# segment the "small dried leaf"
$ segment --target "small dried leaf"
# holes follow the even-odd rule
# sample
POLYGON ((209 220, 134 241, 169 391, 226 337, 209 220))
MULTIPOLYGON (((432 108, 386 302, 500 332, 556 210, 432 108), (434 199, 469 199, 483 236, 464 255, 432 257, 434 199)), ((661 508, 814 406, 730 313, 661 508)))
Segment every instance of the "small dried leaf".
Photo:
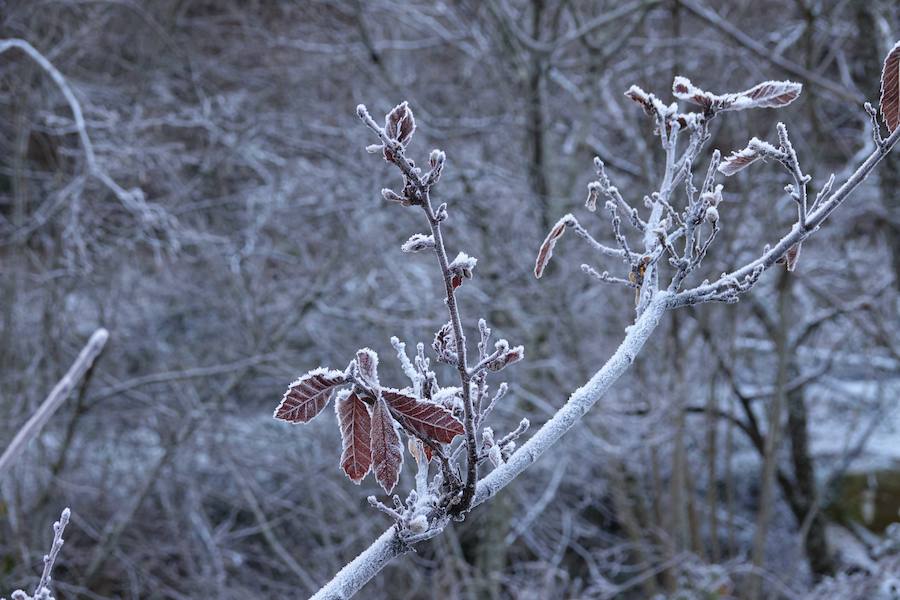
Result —
POLYGON ((534 276, 539 279, 542 275, 553 254, 553 251, 558 239, 564 234, 566 227, 572 225, 574 218, 568 213, 557 222, 548 234, 541 246, 538 253, 534 269, 534 276))
POLYGON ((727 176, 732 176, 762 157, 756 150, 748 147, 738 151, 732 152, 732 154, 724 159, 722 161, 718 167, 718 171, 727 176))
POLYGON ((405 101, 396 106, 387 114, 386 119, 385 131, 389 138, 397 140, 404 146, 408 144, 415 130, 415 122, 412 111, 408 106, 408 103, 405 101))
POLYGON ((372 462, 371 431, 371 418, 368 407, 358 394, 345 390, 338 394, 336 401, 336 410, 341 432, 343 449, 341 459, 341 467, 353 483, 360 483, 370 469, 372 462))
POLYGON ((360 375, 364 383, 371 388, 376 389, 380 387, 377 370, 378 364, 378 355, 372 350, 368 348, 363 348, 357 352, 356 361, 360 375))
POLYGON ((412 457, 418 462, 420 458, 424 458, 425 462, 430 462, 433 456, 433 452, 430 446, 426 445, 416 438, 410 436, 407 447, 412 457), (420 448, 424 451, 421 456, 419 450, 420 448))
POLYGON ((487 369, 493 372, 497 372, 510 365, 523 359, 524 357, 524 346, 519 346, 510 349, 496 359, 487 364, 487 369))
POLYGON ((381 190, 382 196, 385 200, 401 204, 405 206, 410 206, 410 201, 406 198, 402 196, 387 188, 381 190))
POLYGON ((499 467, 504 461, 502 457, 501 448, 495 444, 494 446, 490 447, 488 451, 488 457, 493 467, 499 467))
POLYGON ((457 359, 456 344, 456 338, 452 327, 452 323, 446 322, 436 333, 432 344, 432 348, 436 354, 439 361, 451 364, 456 364, 457 359))
POLYGON ((383 398, 377 397, 371 415, 371 434, 372 464, 376 480, 388 495, 392 492, 398 481, 403 462, 402 447, 399 435, 396 430, 395 423, 383 398))
POLYGON ((637 103, 644 109, 645 113, 653 115, 654 111, 653 103, 650 95, 638 86, 633 85, 625 92, 625 96, 637 103))
POLYGON ((417 233, 412 236, 401 246, 401 250, 405 253, 414 253, 435 248, 435 241, 432 235, 428 235, 417 233))
POLYGON ((459 252, 457 256, 450 263, 447 268, 451 273, 468 279, 473 277, 474 269, 477 263, 477 259, 463 252, 459 252))
POLYGON ((702 107, 706 110, 717 109, 721 109, 725 107, 730 103, 728 98, 707 92, 693 85, 689 79, 680 76, 674 78, 673 87, 673 95, 677 98, 687 101, 702 107))
POLYGON ((292 383, 285 393, 274 414, 274 418, 292 423, 306 423, 322 411, 327 404, 335 388, 347 382, 342 372, 323 368, 318 368, 302 376, 292 383))
POLYGON ((584 206, 591 212, 595 212, 598 199, 603 185, 597 181, 588 183, 588 195, 584 206))
POLYGON ((453 438, 464 433, 463 425, 445 408, 432 402, 420 400, 413 396, 398 390, 384 389, 383 395, 395 417, 406 427, 424 437, 439 443, 446 444, 451 442, 453 438))
POLYGON ((798 243, 789 248, 785 256, 785 260, 787 271, 792 272, 795 270, 796 266, 800 253, 801 248, 801 244, 798 243))
POLYGON ((884 62, 881 84, 880 108, 887 130, 892 133, 900 124, 900 42, 899 40, 888 54, 884 62))

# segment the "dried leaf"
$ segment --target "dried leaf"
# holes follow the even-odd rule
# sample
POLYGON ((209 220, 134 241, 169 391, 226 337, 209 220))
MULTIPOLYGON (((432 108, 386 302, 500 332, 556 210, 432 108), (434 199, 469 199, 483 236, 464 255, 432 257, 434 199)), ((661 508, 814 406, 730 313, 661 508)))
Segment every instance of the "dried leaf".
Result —
POLYGON ((558 221, 551 230, 540 247, 535 264, 534 273, 535 277, 540 279, 548 263, 552 256, 554 248, 558 240, 564 234, 566 227, 572 224, 574 219, 569 213, 558 221))
POLYGON ((510 349, 494 360, 487 364, 487 369, 493 372, 497 372, 510 365, 523 359, 524 357, 524 347, 521 345, 510 349))
POLYGON ((428 401, 420 400, 413 396, 398 390, 385 389, 382 394, 394 415, 404 426, 422 436, 436 442, 446 444, 451 442, 453 438, 464 433, 463 424, 453 416, 451 412, 439 405, 428 401))
POLYGON ((412 111, 408 106, 408 103, 405 101, 395 107, 387 114, 386 119, 385 131, 389 138, 394 139, 404 146, 408 144, 415 130, 415 120, 412 111))
MULTIPOLYGON (((464 252, 460 252, 448 266, 448 270, 454 277, 458 277, 464 279, 471 279, 474 273, 474 269, 477 263, 477 259, 468 255, 464 252)), ((454 287, 458 287, 456 284, 454 287)))
POLYGON ((588 195, 584 206, 591 212, 595 212, 598 199, 603 185, 598 181, 588 183, 588 195))
POLYGON ((372 389, 378 389, 380 384, 377 372, 378 360, 377 354, 372 350, 368 348, 363 348, 357 352, 356 361, 359 371, 360 376, 365 384, 372 389))
POLYGON ((880 109, 888 131, 892 133, 900 124, 900 40, 894 46, 885 59, 881 81, 880 109))
POLYGON ((336 401, 336 410, 341 432, 343 449, 341 459, 341 467, 353 483, 360 483, 370 469, 372 462, 371 431, 371 418, 367 405, 357 393, 345 390, 338 394, 336 401))
POLYGON ((407 448, 413 458, 419 463, 420 455, 419 449, 421 448, 423 452, 421 457, 427 462, 431 461, 433 454, 431 447, 421 442, 418 438, 410 437, 408 440, 407 448))
POLYGON ((432 348, 436 354, 439 361, 451 364, 456 364, 457 359, 455 334, 454 333, 451 322, 446 322, 436 333, 432 344, 432 348))
POLYGON ((802 84, 789 81, 766 81, 742 92, 718 95, 703 90, 693 85, 688 78, 676 77, 673 84, 673 94, 678 98, 700 106, 711 112, 757 108, 779 108, 788 105, 799 97, 802 90, 802 84))
POLYGON ((744 91, 729 96, 733 96, 734 100, 725 110, 739 110, 753 108, 780 108, 788 105, 798 98, 802 90, 802 84, 790 81, 766 81, 744 91))
POLYGON ((787 271, 792 272, 795 270, 796 266, 800 253, 801 248, 801 244, 798 243, 789 248, 785 256, 785 260, 787 271))
POLYGON ((402 196, 387 188, 383 188, 381 192, 383 198, 388 201, 398 203, 404 206, 409 206, 411 203, 408 198, 402 196))
POLYGON ((726 176, 731 176, 745 168, 757 160, 762 156, 755 150, 748 146, 742 150, 733 152, 721 162, 717 170, 726 176))
POLYGON ((654 108, 651 95, 636 85, 632 85, 625 93, 626 97, 627 97, 640 105, 644 110, 646 114, 650 115, 654 114, 654 108))
POLYGON ((342 372, 323 368, 319 368, 305 374, 292 383, 285 393, 274 414, 274 418, 292 423, 304 423, 309 421, 325 408, 335 388, 345 383, 346 380, 342 372))
POLYGON ((396 430, 395 423, 383 398, 377 397, 371 415, 371 444, 373 469, 376 480, 386 493, 390 494, 398 481, 403 461, 402 448, 399 435, 396 430))
POLYGON ((430 250, 435 248, 435 243, 433 235, 427 235, 418 233, 413 235, 401 246, 401 250, 405 253, 414 253, 426 250, 430 250))
POLYGON ((724 108, 730 103, 727 97, 719 96, 703 90, 693 85, 689 79, 680 76, 674 78, 673 87, 673 95, 677 98, 687 101, 702 107, 706 110, 720 109, 724 108))

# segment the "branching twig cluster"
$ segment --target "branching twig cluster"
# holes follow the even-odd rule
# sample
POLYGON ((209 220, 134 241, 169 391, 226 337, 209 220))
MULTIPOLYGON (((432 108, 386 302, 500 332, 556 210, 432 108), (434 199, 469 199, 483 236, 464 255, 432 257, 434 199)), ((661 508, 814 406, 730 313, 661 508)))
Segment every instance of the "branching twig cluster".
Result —
POLYGON ((54 522, 53 526, 54 536, 49 553, 43 557, 43 561, 44 565, 41 577, 32 595, 29 595, 24 591, 20 589, 11 593, 11 600, 55 600, 50 587, 52 580, 52 571, 61 549, 65 541, 62 536, 70 518, 70 508, 65 508, 62 512, 59 521, 54 522))
POLYGON ((369 503, 395 520, 400 540, 407 545, 439 533, 451 518, 462 519, 473 504, 480 465, 490 462, 495 468, 504 463, 515 448, 515 440, 526 431, 529 422, 524 418, 518 428, 499 439, 484 423, 507 389, 505 382, 489 394, 488 376, 524 358, 524 349, 501 339, 492 343, 492 332, 483 319, 478 321, 477 360, 470 358, 456 294, 465 281, 472 278, 478 260, 461 251, 450 261, 441 225, 450 216, 446 203, 434 207, 430 194, 440 179, 447 158, 442 150, 432 150, 425 172, 406 155, 407 147, 416 129, 412 109, 404 101, 386 115, 384 126, 377 124, 363 105, 358 106, 358 116, 378 137, 380 143, 367 148, 398 168, 404 180, 400 192, 385 188, 382 192, 383 199, 423 210, 430 232, 414 234, 400 248, 407 253, 434 251, 442 278, 449 320, 435 333, 431 347, 436 361, 452 366, 458 374, 458 386, 440 386, 424 344, 418 343, 414 357, 407 355, 406 344, 395 337, 391 340, 409 385, 401 389, 383 387, 378 377, 378 354, 363 348, 343 372, 320 369, 309 372, 291 385, 275 413, 276 418, 292 422, 306 422, 319 413, 338 386, 350 386, 337 395, 336 405, 344 442, 342 467, 351 480, 358 483, 372 469, 379 484, 390 495, 398 481, 403 460, 398 427, 408 438, 407 447, 417 466, 416 486, 404 500, 393 494, 390 506, 370 496, 369 503), (433 458, 439 467, 433 478, 428 468, 433 458))
MULTIPOLYGON (((900 127, 888 125, 891 135, 880 142, 876 133, 876 149, 838 189, 832 192, 833 175, 810 206, 806 197, 809 178, 802 170, 784 124, 777 125, 779 147, 753 138, 746 148, 722 160, 718 151, 714 151, 699 189, 694 184, 694 166, 710 137, 709 122, 723 112, 760 108, 780 108, 793 102, 802 92, 799 83, 768 81, 739 93, 715 94, 700 89, 681 76, 672 84, 675 97, 700 108, 692 112, 681 112, 676 102, 668 105, 634 85, 626 92, 652 119, 665 156, 665 170, 659 188, 643 199, 649 213, 644 219, 611 182, 600 159, 595 159, 598 179, 588 185, 587 209, 594 211, 600 195, 604 195, 616 248, 597 242, 569 213, 554 225, 539 250, 534 271, 537 278, 544 273, 558 241, 570 227, 601 255, 621 259, 628 269, 620 277, 584 264, 581 269, 600 280, 637 289, 636 318, 616 352, 521 448, 511 454, 503 447, 526 429, 528 422, 497 442, 491 429, 483 430, 481 447, 476 445, 475 426, 491 408, 479 410, 484 396, 480 365, 504 365, 521 357, 521 351, 498 343, 494 355, 487 352, 486 325, 480 324, 479 362, 469 367, 454 291, 470 273, 476 262, 463 253, 449 264, 439 226, 447 214, 445 205, 433 210, 429 193, 445 162, 442 151, 431 152, 430 170, 424 173, 405 157, 405 148, 414 127, 408 107, 403 103, 388 114, 385 127, 378 125, 361 104, 358 114, 382 142, 369 148, 399 168, 404 178, 402 193, 384 190, 384 198, 424 209, 432 234, 413 236, 404 249, 435 249, 444 278, 451 321, 437 332, 433 347, 439 359, 457 367, 462 385, 459 397, 464 421, 465 444, 452 451, 441 485, 445 502, 424 515, 418 502, 421 495, 432 497, 434 487, 413 491, 404 506, 396 496, 392 507, 372 502, 401 525, 399 538, 389 530, 335 576, 314 598, 347 598, 397 556, 409 550, 409 544, 435 535, 448 520, 440 511, 459 515, 493 496, 538 459, 582 417, 628 369, 667 311, 681 306, 712 302, 735 302, 756 284, 764 271, 781 260, 793 271, 801 244, 836 209, 900 140, 900 127), (797 219, 789 232, 755 259, 711 282, 706 281, 684 290, 685 282, 701 265, 716 238, 722 223, 723 185, 716 183, 717 172, 729 177, 756 161, 772 158, 786 167, 794 182, 785 188, 797 206, 797 219), (453 479, 454 458, 465 450, 467 457, 466 483, 453 479), (482 480, 476 481, 478 463, 486 458, 498 466, 482 480), (622 210, 640 242, 629 241, 618 212, 622 210), (669 275, 668 285, 659 285, 664 273, 669 275), (676 192, 684 185, 683 201, 676 192)), ((417 392, 434 380, 420 344, 414 367, 397 341, 402 362, 417 392)), ((412 451, 420 468, 425 449, 415 439, 412 451)), ((334 372, 333 380, 347 383, 349 375, 334 372)), ((278 411, 290 405, 291 389, 278 411)), ((378 388, 368 388, 365 394, 378 396, 378 388)), ((427 482, 427 473, 416 481, 427 482)))
MULTIPOLYGON (((784 165, 795 180, 786 190, 798 205, 798 228, 807 232, 807 207, 806 186, 810 178, 803 173, 784 124, 778 124, 780 148, 754 138, 745 149, 721 160, 718 150, 714 151, 699 190, 694 183, 694 166, 701 151, 710 138, 709 124, 719 113, 743 109, 787 106, 800 95, 801 85, 791 82, 766 82, 740 93, 716 95, 697 88, 687 79, 678 76, 672 86, 676 97, 700 107, 696 112, 680 112, 676 103, 666 105, 657 97, 633 85, 625 95, 638 103, 652 119, 666 158, 665 169, 660 188, 644 198, 644 206, 650 211, 646 219, 625 200, 617 187, 612 185, 601 160, 595 157, 598 179, 588 185, 587 209, 594 210, 600 193, 605 195, 613 236, 629 268, 623 276, 610 275, 609 271, 599 272, 591 265, 582 265, 582 270, 603 282, 621 284, 637 289, 636 306, 638 314, 642 313, 659 289, 660 260, 664 257, 673 271, 666 292, 675 294, 680 291, 686 279, 700 266, 720 230, 720 205, 723 200, 723 186, 715 182, 716 172, 732 175, 758 159, 772 158, 784 165), (641 237, 643 251, 634 252, 621 228, 620 209, 626 212, 630 226, 641 237), (683 209, 676 208, 676 191, 684 185, 683 209), (681 135, 687 137, 684 149, 678 148, 681 135)), ((714 291, 688 291, 680 294, 679 305, 710 301, 734 302, 756 282, 762 271, 756 268, 742 278, 725 275, 717 283, 714 291)), ((540 276, 546 267, 553 245, 562 233, 554 228, 539 252, 534 274, 540 276)), ((789 269, 793 270, 799 250, 799 242, 786 253, 789 269)), ((592 246, 607 255, 602 244, 593 241, 592 246)), ((578 222, 568 214, 564 219, 574 227, 578 222)), ((593 240, 586 232, 581 237, 593 240)))

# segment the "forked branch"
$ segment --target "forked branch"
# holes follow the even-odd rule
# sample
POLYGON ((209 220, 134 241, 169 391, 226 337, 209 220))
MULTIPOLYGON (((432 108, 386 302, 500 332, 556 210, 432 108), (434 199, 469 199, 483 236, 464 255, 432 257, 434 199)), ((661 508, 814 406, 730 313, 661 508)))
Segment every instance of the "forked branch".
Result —
MULTIPOLYGON (((792 271, 800 247, 848 197, 900 139, 900 126, 889 135, 837 190, 832 191, 833 178, 825 184, 810 208, 806 198, 807 177, 802 171, 783 124, 778 126, 779 148, 753 138, 747 148, 721 161, 716 150, 699 191, 693 185, 693 167, 709 138, 708 123, 720 113, 756 108, 777 108, 795 101, 800 93, 800 85, 790 82, 765 82, 741 93, 715 94, 701 90, 680 76, 673 85, 674 96, 700 108, 697 112, 680 112, 676 103, 666 105, 655 96, 633 86, 626 94, 649 114, 666 155, 666 169, 659 189, 646 196, 647 217, 641 217, 618 193, 597 161, 598 180, 589 186, 588 209, 594 208, 600 193, 606 196, 616 248, 599 243, 570 215, 565 215, 552 229, 539 250, 534 270, 538 278, 545 272, 557 244, 567 228, 572 228, 604 257, 622 260, 629 270, 621 278, 584 264, 584 271, 605 282, 622 283, 637 288, 636 317, 616 351, 521 448, 504 458, 489 475, 479 480, 466 510, 490 499, 538 459, 577 422, 629 368, 667 311, 681 306, 715 301, 735 302, 753 287, 766 269, 783 260, 792 271), (700 267, 722 224, 720 209, 723 187, 715 181, 717 172, 727 176, 765 157, 775 158, 785 166, 795 181, 788 190, 797 205, 797 219, 790 231, 763 251, 761 255, 715 280, 684 289, 687 278, 700 267), (641 250, 625 238, 618 212, 625 209, 628 223, 640 234, 641 250), (685 195, 680 209, 676 192, 684 183, 685 195), (679 135, 688 136, 683 150, 679 150, 679 135), (670 283, 661 287, 659 280, 666 274, 670 283)), ((395 526, 387 530, 366 550, 347 565, 315 595, 314 599, 345 599, 353 595, 393 559, 411 550, 411 544, 437 535, 450 520, 438 518, 428 522, 424 532, 413 534, 395 526)), ((433 226, 442 220, 428 208, 425 177, 403 154, 405 146, 391 134, 389 127, 381 129, 362 107, 359 114, 378 135, 383 145, 370 148, 398 166, 405 177, 403 194, 386 191, 385 197, 407 205, 422 204, 433 226)), ((458 366, 464 385, 486 358, 484 339, 479 345, 481 359, 472 371, 459 367, 465 351, 452 321, 437 334, 434 347, 440 359, 458 366)), ((418 366, 424 362, 420 346, 416 373, 407 358, 403 368, 414 379, 429 376, 418 366)), ((391 516, 404 520, 407 509, 397 500, 391 516)), ((439 228, 432 227, 433 246, 437 249, 439 228)), ((448 306, 455 287, 448 285, 448 306)), ((485 439, 494 440, 492 431, 485 439)))

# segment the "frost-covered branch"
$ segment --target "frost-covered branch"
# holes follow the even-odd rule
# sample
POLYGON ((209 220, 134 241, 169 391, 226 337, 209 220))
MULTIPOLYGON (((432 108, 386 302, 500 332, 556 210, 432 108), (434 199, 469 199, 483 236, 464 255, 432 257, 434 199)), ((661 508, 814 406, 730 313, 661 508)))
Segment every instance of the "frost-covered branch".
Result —
POLYGON ((67 372, 54 387, 39 408, 21 428, 0 457, 0 479, 25 449, 30 441, 37 437, 56 411, 69 396, 74 388, 92 365, 103 349, 108 339, 108 332, 102 328, 95 331, 74 362, 67 372))
POLYGON ((461 385, 467 455, 467 475, 464 490, 457 509, 462 512, 467 510, 472 498, 477 477, 477 453, 474 422, 475 418, 470 385, 471 375, 468 368, 466 341, 456 299, 456 290, 462 283, 464 279, 471 278, 477 260, 461 252, 453 261, 449 261, 440 224, 447 216, 446 206, 442 205, 436 212, 431 201, 431 189, 438 181, 444 167, 445 155, 441 150, 433 150, 429 159, 431 170, 423 177, 420 170, 405 156, 405 148, 416 128, 412 112, 405 102, 394 108, 386 118, 386 125, 384 129, 376 123, 362 103, 357 108, 358 115, 368 127, 374 131, 382 141, 381 151, 385 159, 398 167, 404 176, 403 198, 407 203, 421 206, 427 218, 446 292, 446 302, 453 334, 456 356, 455 365, 459 373, 461 385))
POLYGON ((431 195, 445 167, 446 155, 437 148, 430 153, 426 172, 407 156, 407 148, 416 130, 412 109, 403 101, 386 115, 384 125, 377 124, 363 104, 357 107, 357 115, 381 142, 366 148, 371 153, 380 153, 384 160, 398 168, 402 177, 400 192, 383 188, 381 197, 402 206, 421 208, 429 227, 429 234, 414 234, 400 248, 405 253, 434 252, 443 282, 448 321, 436 331, 431 346, 435 360, 453 366, 459 377, 457 386, 441 385, 423 343, 418 343, 412 360, 406 351, 406 344, 393 337, 391 341, 410 386, 394 388, 383 385, 378 372, 379 356, 370 348, 362 348, 343 371, 321 368, 310 371, 290 385, 275 412, 275 418, 293 423, 309 422, 334 397, 343 443, 341 469, 357 484, 371 471, 387 495, 392 493, 399 480, 405 456, 399 433, 406 435, 408 452, 416 463, 416 486, 403 500, 395 493, 388 504, 372 497, 369 504, 395 521, 396 536, 403 548, 440 532, 451 519, 463 519, 473 505, 480 466, 489 459, 496 468, 510 455, 527 422, 491 446, 493 432, 487 427, 480 447, 477 432, 507 388, 503 383, 485 408, 489 376, 524 358, 524 348, 500 339, 488 350, 492 333, 483 319, 478 321, 478 360, 470 365, 463 322, 456 297, 463 283, 473 278, 478 260, 461 251, 450 261, 441 224, 450 216, 446 203, 434 208, 431 195), (438 462, 439 470, 430 478, 429 463, 438 462))
MULTIPOLYGON (((739 93, 715 94, 700 89, 679 76, 672 87, 675 97, 700 108, 695 112, 680 112, 676 102, 668 105, 634 85, 626 94, 651 116, 667 160, 659 188, 647 196, 648 217, 636 215, 604 176, 601 162, 597 162, 600 179, 589 186, 588 209, 595 208, 598 194, 605 193, 618 251, 594 240, 572 215, 565 215, 554 225, 539 250, 534 273, 540 278, 548 265, 555 247, 567 228, 573 228, 602 255, 618 257, 630 266, 626 279, 585 266, 584 271, 605 282, 624 283, 639 289, 635 320, 617 350, 521 448, 499 462, 493 471, 477 483, 471 506, 486 502, 530 466, 583 417, 630 367, 666 312, 680 306, 716 301, 734 302, 757 282, 764 271, 780 260, 788 261, 788 271, 796 264, 796 248, 821 225, 900 139, 900 126, 862 164, 836 192, 830 192, 831 183, 826 184, 813 211, 807 205, 805 187, 809 180, 802 172, 783 125, 779 125, 780 149, 757 140, 720 163, 720 154, 715 150, 700 190, 693 188, 693 167, 710 136, 707 124, 721 112, 759 108, 779 108, 795 101, 802 87, 794 82, 765 82, 739 93), (681 291, 688 276, 698 268, 712 245, 723 221, 719 211, 723 187, 715 181, 716 173, 729 175, 764 157, 776 158, 788 167, 796 183, 790 191, 798 205, 797 222, 788 234, 757 258, 714 281, 681 291), (629 221, 641 235, 642 251, 634 251, 621 229, 617 209, 629 210, 629 221), (662 257, 667 256, 671 272, 668 286, 659 286, 666 264, 662 257), (685 183, 684 209, 678 209, 676 190, 685 183), (683 150, 679 150, 679 135, 689 136, 683 150), (683 238, 684 248, 679 251, 674 244, 683 238)), ((410 550, 411 542, 436 536, 450 521, 436 518, 420 535, 398 535, 395 528, 389 529, 315 595, 315 599, 343 599, 352 596, 394 558, 410 550)), ((384 145, 371 150, 383 152, 386 160, 397 163, 406 177, 404 194, 384 194, 405 204, 424 204, 419 171, 402 157, 402 149, 360 108, 360 116, 378 133, 384 145)), ((456 354, 451 352, 450 336, 457 332, 448 325, 436 335, 434 348, 445 361, 458 366, 464 350, 457 345, 456 354)), ((491 430, 484 430, 485 452, 498 445, 491 430)), ((401 507, 398 498, 393 509, 384 507, 402 520, 410 507, 401 507)), ((479 348, 483 362, 486 352, 484 334, 479 348)), ((522 434, 517 430, 504 440, 522 434)))
POLYGON ((875 168, 878 164, 900 141, 900 127, 885 139, 884 145, 875 149, 838 189, 824 197, 816 209, 808 215, 805 228, 796 223, 791 230, 775 244, 767 249, 762 255, 711 283, 705 283, 692 289, 678 293, 673 299, 673 306, 682 306, 707 301, 718 301, 731 302, 736 301, 738 294, 747 291, 758 279, 762 272, 778 262, 788 260, 792 248, 797 247, 821 226, 828 217, 838 208, 875 168))
POLYGON ((14 591, 11 595, 11 600, 54 600, 50 587, 52 582, 52 571, 61 549, 65 541, 62 536, 69 521, 71 512, 69 508, 65 508, 62 512, 59 521, 54 522, 53 526, 54 536, 49 553, 43 557, 44 566, 39 582, 31 596, 21 590, 14 591))
POLYGON ((153 214, 145 202, 143 191, 139 188, 127 190, 117 183, 98 163, 91 138, 89 137, 81 105, 67 81, 60 71, 45 57, 27 41, 19 39, 0 40, 0 54, 15 48, 21 50, 48 74, 57 86, 63 95, 72 112, 75 128, 84 154, 87 174, 96 179, 109 189, 124 206, 133 212, 141 214, 146 218, 152 218, 153 214))

